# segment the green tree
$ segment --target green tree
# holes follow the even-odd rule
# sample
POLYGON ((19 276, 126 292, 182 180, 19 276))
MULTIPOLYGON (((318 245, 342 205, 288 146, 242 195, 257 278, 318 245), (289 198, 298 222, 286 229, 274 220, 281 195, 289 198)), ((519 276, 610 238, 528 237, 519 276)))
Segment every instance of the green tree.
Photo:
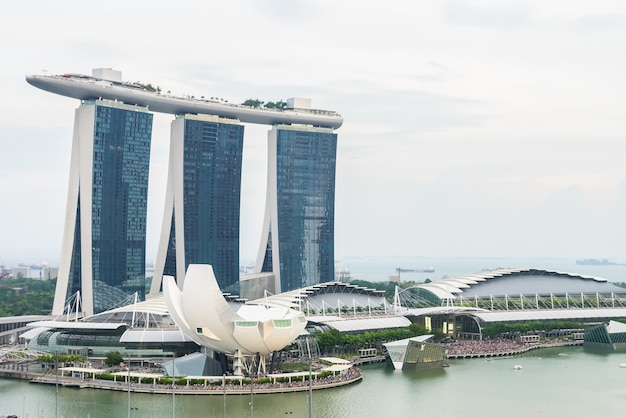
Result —
POLYGON ((106 353, 106 355, 105 364, 110 367, 119 365, 119 364, 123 362, 124 358, 123 358, 122 354, 117 351, 113 352, 110 352, 106 353))
POLYGON ((343 344, 343 340, 342 335, 339 331, 335 329, 331 329, 330 331, 319 333, 316 335, 318 344, 320 348, 323 352, 327 352, 332 350, 335 346, 343 344))
POLYGON ((247 106, 254 107, 252 108, 257 108, 261 107, 264 103, 264 102, 258 99, 246 99, 242 104, 242 105, 247 106))
POLYGON ((52 307, 56 282, 56 279, 50 280, 36 280, 28 278, 18 278, 14 279, 6 279, 0 280, 0 316, 40 315, 49 313, 52 307))
POLYGON ((287 103, 281 100, 280 101, 274 102, 269 102, 265 103, 264 107, 266 108, 275 109, 280 109, 278 110, 284 109, 287 105, 287 103))

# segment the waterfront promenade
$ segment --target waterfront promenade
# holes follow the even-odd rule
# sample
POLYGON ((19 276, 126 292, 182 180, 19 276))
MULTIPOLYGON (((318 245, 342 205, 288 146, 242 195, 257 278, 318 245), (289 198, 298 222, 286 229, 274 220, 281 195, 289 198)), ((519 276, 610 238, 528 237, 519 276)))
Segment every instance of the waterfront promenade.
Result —
MULTIPOLYGON (((166 385, 154 383, 140 383, 124 381, 113 381, 88 377, 83 378, 58 375, 49 373, 45 374, 9 369, 0 369, 0 378, 15 378, 29 381, 34 383, 81 389, 94 389, 118 391, 127 391, 138 393, 189 395, 238 395, 254 393, 260 394, 299 392, 310 390, 308 381, 274 382, 265 382, 253 381, 252 385, 243 382, 233 383, 225 379, 221 383, 214 383, 194 384, 190 383, 184 384, 166 385)), ((335 376, 319 377, 313 376, 311 390, 318 390, 339 387, 356 383, 362 380, 362 371, 356 367, 352 367, 335 376)), ((304 371, 301 376, 309 376, 304 371)))
POLYGON ((447 359, 454 359, 496 357, 515 356, 535 349, 556 347, 579 346, 583 344, 583 340, 556 340, 547 342, 525 343, 521 343, 510 340, 495 340, 493 341, 469 341, 455 342, 442 344, 447 350, 447 359))

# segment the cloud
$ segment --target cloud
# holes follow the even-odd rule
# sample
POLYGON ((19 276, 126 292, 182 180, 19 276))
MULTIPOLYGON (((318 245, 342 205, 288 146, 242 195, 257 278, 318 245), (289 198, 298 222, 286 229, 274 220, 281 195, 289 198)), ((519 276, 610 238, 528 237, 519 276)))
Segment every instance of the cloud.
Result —
MULTIPOLYGON (((281 27, 286 22, 288 22, 287 26, 296 25, 305 22, 315 22, 322 16, 328 13, 324 8, 320 6, 320 2, 309 0, 253 0, 247 2, 251 8, 272 20, 280 23, 281 27)), ((290 34, 282 32, 281 36, 289 36, 290 34)), ((296 36, 299 34, 291 34, 296 36)))
POLYGON ((622 32, 626 26, 626 15, 622 14, 591 14, 570 20, 565 23, 565 27, 569 29, 588 33, 591 32, 610 32, 616 30, 622 32))
POLYGON ((531 21, 532 15, 532 11, 529 5, 523 3, 502 5, 486 7, 487 6, 474 6, 462 1, 454 1, 446 3, 442 10, 443 12, 443 20, 448 23, 456 25, 471 26, 501 30, 507 30, 518 29, 528 25, 531 21))

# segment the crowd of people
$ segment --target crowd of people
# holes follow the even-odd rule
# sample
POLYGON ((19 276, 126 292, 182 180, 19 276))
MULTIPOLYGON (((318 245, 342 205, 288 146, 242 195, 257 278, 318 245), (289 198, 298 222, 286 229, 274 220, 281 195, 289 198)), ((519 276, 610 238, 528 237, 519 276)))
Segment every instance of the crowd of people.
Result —
MULTIPOLYGON (((230 380, 224 383, 218 382, 197 383, 186 385, 174 385, 174 390, 193 390, 224 391, 228 392, 239 391, 250 391, 249 383, 242 383, 230 380)), ((361 377, 362 373, 360 368, 352 367, 337 374, 319 378, 314 375, 312 381, 312 387, 318 386, 333 385, 340 383, 349 382, 361 377)), ((257 380, 252 383, 254 391, 273 390, 308 387, 309 385, 308 380, 302 380, 294 377, 288 382, 280 381, 259 383, 257 380)), ((145 386, 151 386, 163 390, 171 390, 173 385, 152 384, 145 384, 145 386)))
POLYGON ((506 339, 497 339, 499 340, 469 341, 457 341, 449 342, 442 344, 448 349, 448 356, 463 355, 486 354, 495 354, 513 352, 518 352, 528 348, 528 344, 506 339))

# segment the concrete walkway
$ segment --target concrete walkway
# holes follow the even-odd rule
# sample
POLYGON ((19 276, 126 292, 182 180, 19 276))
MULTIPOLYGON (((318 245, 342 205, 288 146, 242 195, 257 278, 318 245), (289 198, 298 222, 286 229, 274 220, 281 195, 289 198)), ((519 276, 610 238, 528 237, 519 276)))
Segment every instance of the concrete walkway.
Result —
MULTIPOLYGON (((250 385, 226 384, 225 386, 219 385, 173 385, 167 385, 131 383, 130 388, 126 382, 118 382, 96 379, 84 379, 52 375, 35 375, 28 378, 31 383, 54 385, 83 389, 87 388, 104 390, 129 391, 136 393, 170 394, 183 395, 235 395, 250 394, 251 390, 250 385)), ((309 390, 308 382, 296 382, 298 383, 264 384, 253 383, 252 392, 256 394, 287 393, 292 392, 300 392, 309 390)), ((353 373, 345 377, 340 376, 330 379, 313 380, 312 389, 317 390, 339 387, 362 381, 362 372, 355 368, 353 373)))

